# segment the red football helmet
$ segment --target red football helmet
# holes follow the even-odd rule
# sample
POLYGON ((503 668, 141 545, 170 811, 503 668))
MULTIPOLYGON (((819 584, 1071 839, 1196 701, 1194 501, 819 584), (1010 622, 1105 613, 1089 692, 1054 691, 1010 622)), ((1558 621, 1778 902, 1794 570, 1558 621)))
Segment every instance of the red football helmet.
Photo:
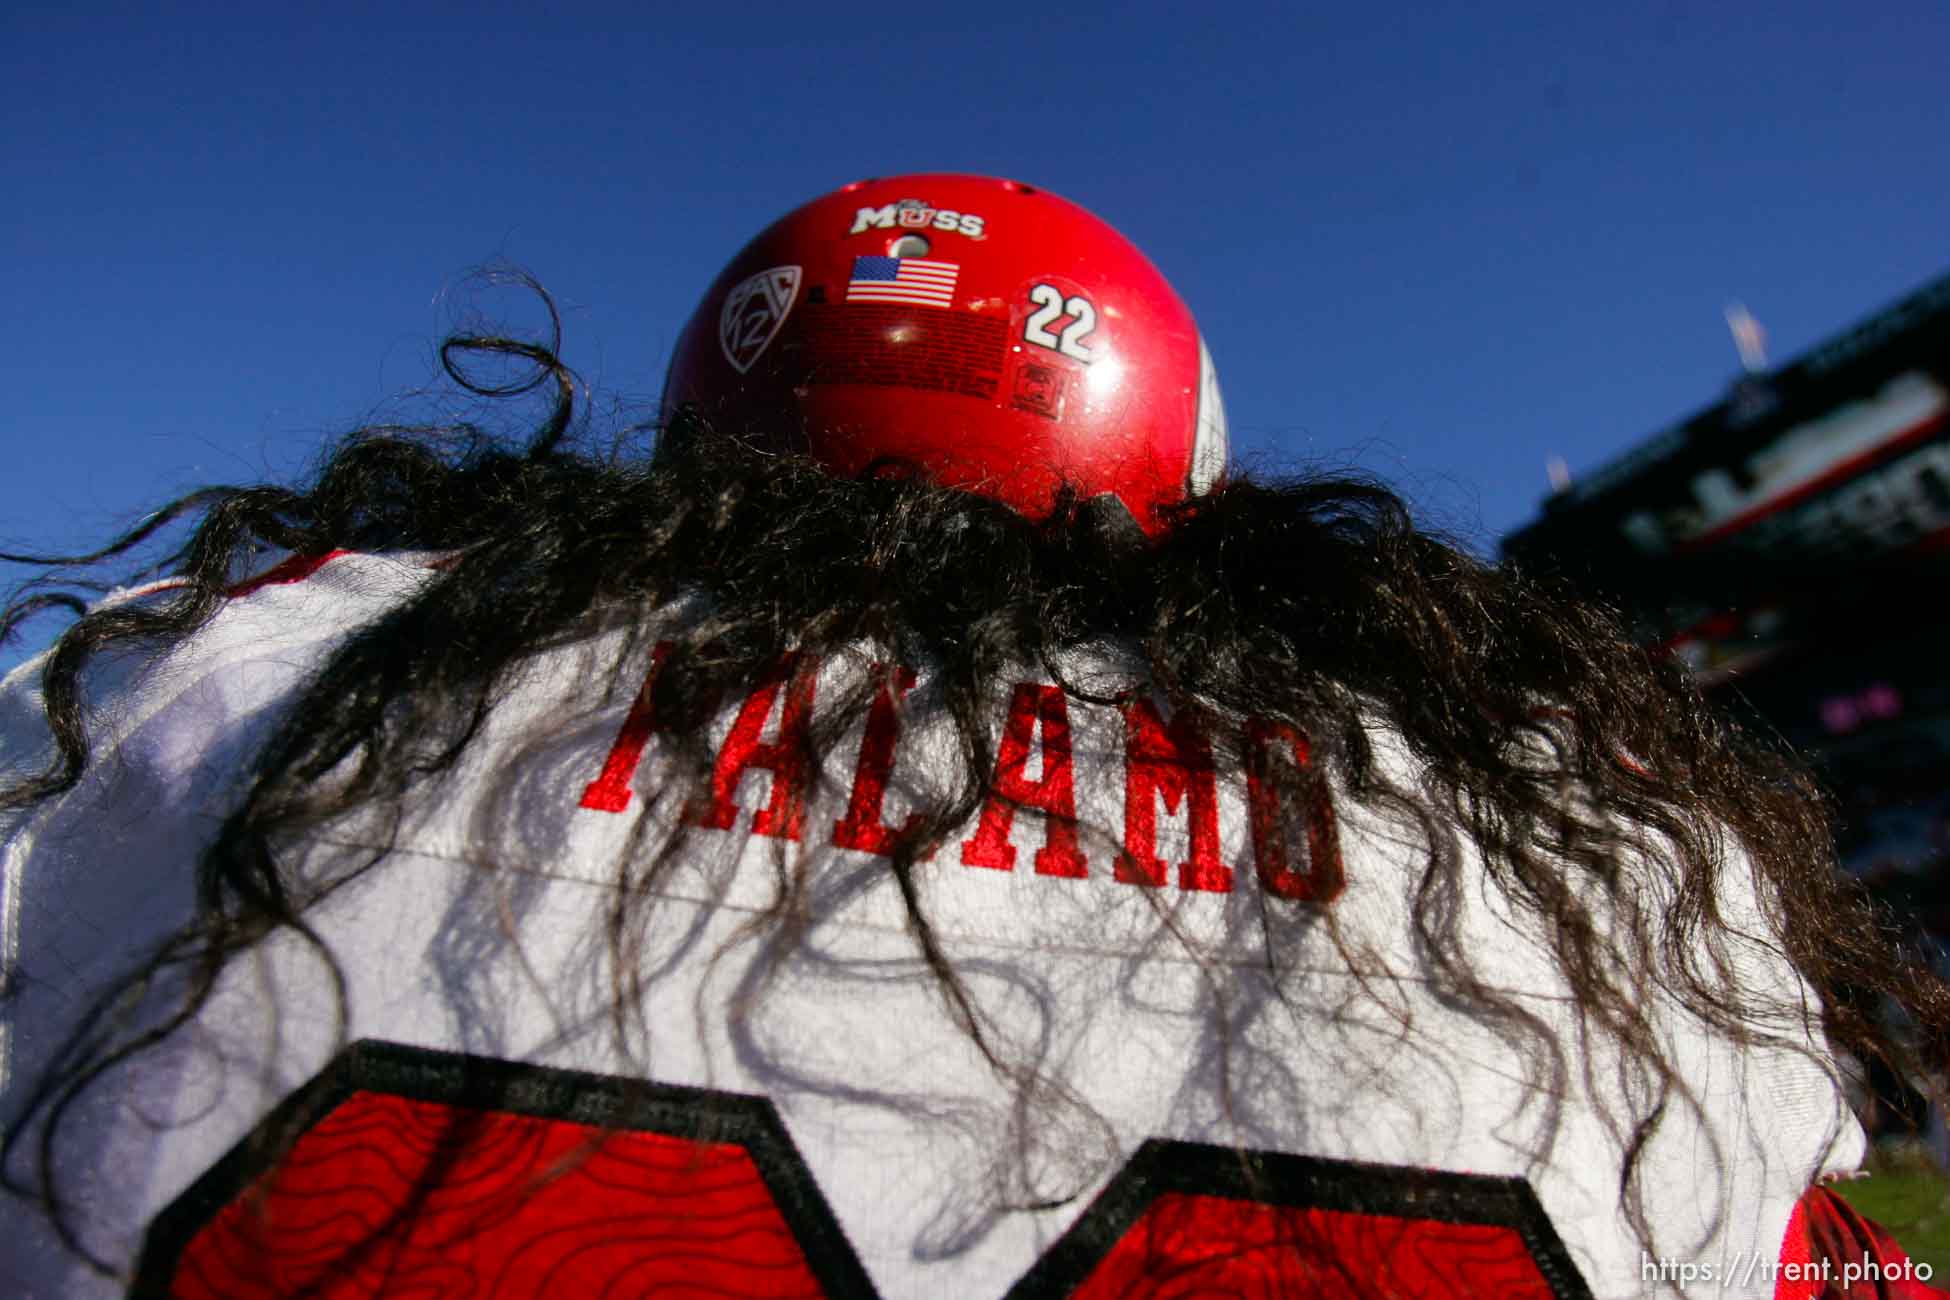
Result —
POLYGON ((715 428, 766 446, 806 452, 847 476, 888 461, 919 465, 939 481, 995 497, 1033 518, 1047 514, 1059 484, 1119 498, 1148 533, 1163 527, 1156 508, 1208 490, 1224 471, 1228 435, 1216 375, 1191 314, 1156 268, 1112 227, 1071 202, 1016 181, 944 173, 864 180, 813 201, 775 222, 742 250, 711 286, 676 346, 665 385, 666 411, 689 405, 715 428))

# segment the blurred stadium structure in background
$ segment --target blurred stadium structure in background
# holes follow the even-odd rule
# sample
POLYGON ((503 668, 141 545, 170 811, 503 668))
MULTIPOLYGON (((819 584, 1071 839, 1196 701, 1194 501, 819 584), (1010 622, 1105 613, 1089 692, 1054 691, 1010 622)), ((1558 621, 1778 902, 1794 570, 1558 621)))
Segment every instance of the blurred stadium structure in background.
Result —
MULTIPOLYGON (((1599 470, 1576 480, 1557 472, 1539 518, 1503 540, 1503 555, 1533 574, 1558 576, 1624 612, 1638 639, 1655 653, 1677 656, 1745 727, 1786 740, 1810 759, 1840 805, 1839 848, 1843 868, 1888 903, 1910 935, 1950 964, 1950 598, 1950 274, 1773 371, 1748 367, 1718 403, 1642 442, 1599 470)), ((1905 1084, 1875 1079, 1878 1103, 1866 1118, 1879 1135, 1928 1126, 1939 1162, 1950 1156, 1942 1123, 1905 1084)))

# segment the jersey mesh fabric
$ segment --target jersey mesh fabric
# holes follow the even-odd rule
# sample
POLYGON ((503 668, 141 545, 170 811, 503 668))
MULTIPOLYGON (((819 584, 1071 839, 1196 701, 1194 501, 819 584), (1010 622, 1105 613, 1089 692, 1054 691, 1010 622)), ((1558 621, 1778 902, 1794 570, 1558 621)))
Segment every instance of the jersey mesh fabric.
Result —
MULTIPOLYGON (((925 665, 914 665, 893 733, 864 716, 820 771, 796 771, 780 730, 877 667, 865 653, 797 666, 722 708, 714 817, 677 807, 654 727, 631 708, 655 660, 654 635, 618 670, 621 633, 558 648, 527 663, 458 768, 412 795, 385 863, 324 903, 312 920, 347 977, 350 1031, 340 1039, 323 964, 291 935, 272 939, 234 969, 195 1026, 97 1088, 64 1128, 59 1170, 87 1242, 107 1257, 134 1262, 149 1224, 356 1039, 767 1101, 831 1215, 829 1228, 882 1296, 1000 1295, 1080 1237, 1147 1142, 1303 1157, 1411 1192, 1429 1171, 1527 1184, 1581 1284, 1600 1297, 1644 1294, 1648 1259, 1777 1258, 1797 1200, 1821 1172, 1854 1168, 1862 1147, 1820 1042, 1817 1003, 1773 944, 1743 859, 1730 855, 1720 882, 1737 978, 1784 1010, 1770 1027, 1799 1048, 1740 1049, 1670 1007, 1661 1009, 1669 1050, 1698 1091, 1699 1113, 1676 1107, 1645 1151, 1640 1176, 1656 1239, 1643 1243, 1619 1211, 1621 1125, 1632 1111, 1613 1052, 1580 1049, 1573 1007, 1541 936, 1474 870, 1459 919, 1482 976, 1555 1034, 1565 1065, 1547 1091, 1507 1037, 1434 991, 1409 936, 1424 846, 1400 821, 1336 796, 1330 831, 1345 888, 1328 905, 1271 891, 1243 779, 1217 772, 1204 827, 1196 776, 1143 775, 1130 714, 1068 698, 1028 670, 994 701, 1001 752, 1020 708, 1017 807, 991 809, 918 869, 919 894, 967 988, 1000 1074, 956 1023, 914 946, 899 892, 864 827, 898 828, 913 803, 948 784, 959 761, 925 665), (645 993, 616 1033, 607 921, 622 887, 650 899, 638 963, 645 993), (879 763, 878 809, 859 809, 861 772, 879 763), (803 923, 784 930, 766 917, 785 903, 803 923), (1163 869, 1151 886, 1132 834, 1163 869), (1065 786, 1075 820, 1046 812, 1065 786)), ((189 914, 191 871, 290 692, 346 632, 412 595, 428 572, 414 558, 345 555, 246 589, 201 634, 164 656, 112 655, 88 681, 101 756, 75 791, 10 823, 4 852, 7 979, 0 1103, 8 1120, 95 990, 189 914)), ((1248 1192, 1183 1188, 1180 1201, 1133 1210, 1095 1268, 1101 1282, 1160 1242, 1184 1240, 1175 1269, 1229 1223, 1267 1259, 1308 1221, 1305 1210, 1255 1210, 1248 1192)), ((33 1223, 0 1245, 0 1273, 20 1295, 114 1294, 33 1223)), ((13 769, 45 759, 31 663, 0 694, 6 761, 13 769)), ((370 853, 377 822, 354 816, 304 848, 308 871, 370 853)), ((1074 679, 1107 690, 1133 683, 1112 652, 1065 665, 1074 679)), ((1373 736, 1387 770, 1408 781, 1413 763, 1379 723, 1373 736)), ((1717 1279, 1697 1294, 1773 1294, 1773 1282, 1717 1279)))

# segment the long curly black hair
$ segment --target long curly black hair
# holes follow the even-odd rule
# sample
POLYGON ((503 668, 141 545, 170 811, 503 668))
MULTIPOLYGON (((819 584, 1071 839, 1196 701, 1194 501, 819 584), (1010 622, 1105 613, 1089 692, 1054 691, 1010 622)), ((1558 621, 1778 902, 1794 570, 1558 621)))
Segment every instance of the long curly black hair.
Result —
MULTIPOLYGON (((345 639, 298 693, 253 765, 249 789, 197 864, 198 915, 117 986, 122 993, 170 974, 181 996, 153 1023, 116 1029, 102 1010, 83 1022, 5 1139, 10 1171, 29 1132, 40 1131, 34 1177, 14 1180, 63 1218, 52 1158, 62 1117, 104 1074, 188 1024, 234 959, 277 930, 309 932, 307 913, 350 876, 296 876, 279 850, 347 809, 393 800, 456 764, 524 659, 704 592, 709 614, 658 633, 676 644, 653 689, 662 734, 700 753, 715 702, 796 651, 816 655, 869 643, 887 660, 928 666, 965 753, 963 784, 908 826, 888 864, 907 900, 911 934, 966 1033, 984 1035, 913 883, 919 862, 990 796, 993 688, 1028 664, 1061 681, 1064 652, 1097 644, 1132 646, 1156 690, 1232 734, 1250 717, 1288 724, 1311 738, 1314 774, 1341 799, 1391 806, 1416 820, 1427 843, 1413 943, 1444 994, 1535 1040, 1533 1084, 1548 1092, 1568 1066, 1548 1035, 1484 979, 1456 933, 1466 883, 1458 844, 1472 842, 1497 891, 1540 919, 1589 1031, 1617 1044, 1650 1086, 1630 1132, 1621 1198, 1644 1225, 1631 1185, 1633 1157, 1669 1109, 1692 1096, 1655 1028, 1652 1006, 1667 997, 1738 1041, 1767 1036, 1723 966, 1719 877, 1735 841, 1752 860, 1762 904, 1794 965, 1822 997, 1833 1047, 1860 1058, 1905 1058, 1876 1013, 1886 999, 1903 1008, 1927 1046, 1950 1028, 1950 990, 1916 966, 1833 867, 1828 806, 1799 764, 1731 728, 1672 666, 1628 643, 1614 617, 1419 531, 1397 495, 1354 477, 1237 477, 1178 509, 1167 536, 1149 542, 1122 512, 1068 496, 1041 522, 892 467, 847 481, 685 419, 611 438, 599 451, 558 346, 476 332, 449 338, 440 354, 454 381, 475 394, 542 401, 541 422, 518 441, 467 423, 363 428, 332 449, 308 485, 212 488, 182 498, 90 556, 0 556, 42 568, 0 616, 0 633, 53 608, 76 615, 38 671, 56 760, 0 789, 0 810, 26 810, 73 788, 94 759, 83 671, 103 651, 192 638, 267 552, 436 550, 449 562, 417 596, 345 639), (179 580, 166 600, 87 607, 88 576, 175 527, 189 532, 159 568, 179 580), (1375 727, 1397 732, 1427 775, 1414 790, 1390 785, 1374 755, 1375 727), (504 383, 469 376, 479 359, 531 368, 504 383), (1671 882, 1655 911, 1634 883, 1650 868, 1671 882)), ((829 747, 870 705, 871 689, 823 706, 809 744, 829 747)), ((617 936, 652 899, 619 892, 617 936)))

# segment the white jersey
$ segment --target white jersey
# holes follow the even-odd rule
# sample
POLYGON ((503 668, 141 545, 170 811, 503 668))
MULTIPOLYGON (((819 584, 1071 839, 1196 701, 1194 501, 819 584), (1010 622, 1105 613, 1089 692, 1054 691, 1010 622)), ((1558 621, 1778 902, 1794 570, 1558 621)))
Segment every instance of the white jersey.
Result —
MULTIPOLYGON (((1615 1050, 1579 1041, 1569 993, 1543 938, 1466 860, 1458 923, 1482 977, 1552 1034, 1556 1072, 1528 1040, 1439 995, 1411 937, 1426 848, 1410 826, 1344 796, 1300 810, 1225 770, 1158 703, 1084 704, 1029 671, 996 698, 996 798, 912 874, 919 905, 966 998, 954 1001, 924 960, 885 849, 916 799, 948 786, 960 760, 929 681, 846 658, 790 665, 721 710, 712 786, 684 809, 663 794, 671 760, 636 689, 659 662, 653 635, 618 681, 619 635, 553 649, 526 664, 454 772, 415 791, 398 820, 358 815, 290 852, 314 872, 379 860, 309 914, 317 943, 282 932, 233 964, 196 1022, 110 1076, 63 1120, 59 1188, 87 1245, 152 1290, 267 1296, 328 1279, 318 1294, 638 1294, 684 1285, 719 1294, 1124 1294, 1162 1280, 1299 1289, 1293 1261, 1328 1254, 1374 1293, 1640 1296, 1684 1280, 1688 1294, 1768 1295, 1792 1208, 1818 1174, 1855 1167, 1863 1141, 1833 1077, 1814 998, 1773 942, 1743 857, 1731 852, 1719 881, 1735 973, 1797 1050, 1740 1048, 1668 1006, 1657 1019, 1699 1105, 1672 1105, 1639 1160, 1650 1242, 1621 1210, 1620 1167, 1634 1105, 1615 1050), (836 692, 871 675, 880 695, 819 773, 802 771, 793 738, 836 692), (644 902, 638 931, 612 926, 623 893, 644 902), (344 1023, 323 948, 343 975, 344 1023)), ((192 915, 195 868, 289 696, 347 632, 412 595, 427 573, 408 559, 346 555, 236 595, 201 634, 165 654, 117 651, 87 678, 96 755, 80 785, 6 830, 0 1117, 10 1121, 95 994, 192 915)), ((115 1295, 22 1206, 0 1241, 0 1275, 12 1295, 115 1295)), ((16 773, 50 754, 32 664, 0 696, 5 762, 16 773)), ((1306 764, 1304 737, 1260 727, 1249 740, 1277 763, 1306 764)), ((1412 760, 1377 726, 1383 770, 1409 782, 1412 760)), ((1118 685, 1111 655, 1074 669, 1118 685)))

